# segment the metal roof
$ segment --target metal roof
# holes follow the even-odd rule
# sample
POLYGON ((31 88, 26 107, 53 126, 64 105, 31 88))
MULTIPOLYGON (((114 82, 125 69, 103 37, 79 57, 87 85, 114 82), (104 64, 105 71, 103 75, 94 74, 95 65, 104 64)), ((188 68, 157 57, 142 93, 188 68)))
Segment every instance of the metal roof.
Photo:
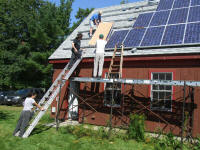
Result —
MULTIPOLYGON (((88 45, 90 39, 88 35, 89 31, 89 20, 92 15, 100 10, 104 11, 103 12, 102 17, 102 21, 105 22, 114 22, 113 30, 131 29, 133 25, 139 14, 147 12, 155 11, 158 5, 157 0, 152 1, 152 0, 150 2, 146 1, 143 1, 131 3, 120 5, 102 8, 100 8, 93 10, 88 17, 84 20, 82 22, 66 39, 54 52, 49 58, 49 60, 63 59, 67 59, 71 57, 71 48, 72 40, 76 37, 77 33, 81 32, 83 34, 83 38, 81 42, 81 47, 85 49, 87 51, 86 52, 83 57, 94 57, 95 53, 94 54, 95 48, 88 45)), ((142 56, 147 55, 178 54, 185 54, 200 53, 200 46, 184 46, 178 45, 180 46, 172 47, 162 47, 156 48, 154 47, 146 49, 140 49, 134 48, 127 50, 124 51, 124 56, 142 56)), ((112 56, 113 52, 111 51, 106 51, 105 53, 105 57, 109 57, 112 56)))

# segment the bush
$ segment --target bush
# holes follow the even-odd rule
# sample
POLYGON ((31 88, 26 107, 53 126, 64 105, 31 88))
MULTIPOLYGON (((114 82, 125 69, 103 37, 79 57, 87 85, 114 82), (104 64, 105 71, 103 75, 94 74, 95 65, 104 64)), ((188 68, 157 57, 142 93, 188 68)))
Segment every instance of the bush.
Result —
POLYGON ((108 131, 106 131, 104 127, 100 127, 97 132, 97 136, 103 139, 105 138, 106 139, 110 138, 109 137, 108 131))
POLYGON ((198 136, 197 141, 194 146, 194 150, 200 150, 200 136, 199 138, 198 136))
POLYGON ((154 140, 155 145, 154 149, 157 150, 179 150, 181 149, 181 145, 180 141, 179 141, 175 139, 173 134, 170 132, 161 139, 154 140))
POLYGON ((144 123, 145 119, 144 115, 138 115, 136 114, 132 115, 131 113, 130 118, 130 122, 128 130, 128 135, 130 139, 134 139, 138 141, 144 141, 145 137, 145 127, 144 123))
POLYGON ((87 129, 82 126, 84 125, 81 125, 77 126, 67 126, 66 128, 66 132, 69 133, 70 133, 77 136, 79 138, 86 136, 92 136, 93 135, 93 131, 91 129, 87 129))

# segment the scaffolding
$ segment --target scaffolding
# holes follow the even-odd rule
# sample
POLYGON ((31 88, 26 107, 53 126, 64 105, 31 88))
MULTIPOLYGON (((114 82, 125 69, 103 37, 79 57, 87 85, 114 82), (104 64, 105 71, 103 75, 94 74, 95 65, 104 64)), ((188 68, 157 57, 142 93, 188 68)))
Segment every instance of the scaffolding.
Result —
MULTIPOLYGON (((99 112, 98 104, 92 105, 91 102, 98 103, 97 101, 91 101, 98 98, 102 100, 104 96, 104 91, 96 93, 95 89, 91 89, 87 84, 99 83, 107 84, 108 83, 113 85, 120 84, 124 84, 123 89, 121 92, 121 97, 122 99, 120 108, 114 107, 113 102, 113 95, 112 98, 112 106, 106 109, 111 109, 110 113, 109 127, 112 131, 112 118, 113 113, 117 114, 121 120, 121 124, 119 128, 128 128, 128 121, 127 116, 131 114, 140 114, 145 113, 148 119, 153 116, 159 119, 159 121, 166 125, 162 129, 163 132, 170 125, 170 133, 177 127, 179 127, 180 131, 178 135, 181 137, 181 142, 183 142, 184 137, 188 140, 192 139, 193 126, 194 114, 195 105, 194 100, 194 88, 200 87, 200 81, 186 81, 170 80, 172 81, 166 80, 157 80, 135 79, 130 79, 116 78, 112 79, 104 78, 93 78, 79 77, 70 78, 72 82, 77 82, 85 84, 82 92, 78 93, 75 92, 73 88, 67 87, 68 90, 78 98, 78 105, 73 107, 82 107, 83 113, 79 117, 82 123, 85 123, 85 118, 87 115, 85 112, 86 108, 94 112, 99 112), (176 103, 179 103, 179 110, 177 107, 175 114, 177 113, 178 118, 172 115, 172 118, 168 118, 162 115, 159 111, 155 111, 150 108, 151 103, 148 103, 137 99, 137 98, 134 94, 134 92, 142 95, 142 93, 133 87, 137 85, 162 85, 179 86, 184 87, 172 94, 183 93, 183 96, 176 101, 176 103), (131 105, 130 107, 135 111, 129 112, 126 105, 127 99, 131 105), (178 123, 174 126, 171 125, 174 120, 178 123), (93 93, 89 94, 91 91, 95 91, 93 93), (169 120, 172 119, 172 121, 169 120)), ((101 119, 106 119, 102 117, 101 119)), ((171 113, 167 112, 169 114, 171 113)))

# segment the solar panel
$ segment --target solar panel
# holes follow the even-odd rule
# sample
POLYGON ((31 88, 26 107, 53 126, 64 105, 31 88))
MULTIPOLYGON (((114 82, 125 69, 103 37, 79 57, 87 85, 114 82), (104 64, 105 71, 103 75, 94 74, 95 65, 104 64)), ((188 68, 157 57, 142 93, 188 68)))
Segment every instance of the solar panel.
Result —
POLYGON ((106 48, 114 48, 116 44, 121 44, 126 36, 129 30, 118 30, 120 31, 116 31, 114 32, 106 45, 106 48))
POLYGON ((191 0, 191 6, 200 5, 200 0, 191 0))
POLYGON ((181 24, 179 25, 175 25, 167 26, 164 35, 162 42, 161 46, 162 45, 166 45, 177 44, 182 44, 184 32, 185 26, 185 24, 181 24))
POLYGON ((125 47, 136 47, 141 46, 139 47, 161 46, 165 46, 177 44, 191 43, 195 44, 200 42, 200 0, 160 0, 159 4, 157 8, 156 12, 152 12, 148 13, 140 14, 137 19, 133 26, 133 28, 128 34, 128 30, 115 31, 108 42, 105 48, 114 48, 115 44, 124 42, 123 43, 125 47))
POLYGON ((138 27, 147 27, 148 26, 153 14, 154 13, 147 13, 143 14, 140 14, 137 19, 133 26, 133 28, 138 27))
POLYGON ((149 46, 160 45, 160 40, 161 42, 162 35, 164 31, 164 26, 160 26, 162 27, 156 27, 148 28, 148 29, 141 44, 141 46, 149 46))
POLYGON ((200 23, 190 23, 192 24, 188 24, 186 30, 185 38, 184 43, 199 43, 200 41, 200 23))
POLYGON ((182 9, 176 9, 171 11, 171 13, 168 23, 169 24, 185 23, 186 21, 188 12, 188 8, 184 8, 182 9))
POLYGON ((161 12, 156 12, 153 17, 151 21, 150 26, 154 26, 165 25, 167 22, 169 15, 170 11, 159 11, 161 12))
POLYGON ((191 0, 175 0, 174 3, 173 8, 180 8, 185 7, 189 7, 190 1, 191 0))
POLYGON ((132 29, 127 36, 123 44, 124 44, 125 47, 134 47, 139 46, 140 43, 145 32, 146 28, 141 28, 139 29, 135 28, 137 29, 132 29))
POLYGON ((172 8, 173 2, 175 0, 160 0, 158 7, 157 6, 157 11, 163 10, 167 10, 172 8))
POLYGON ((188 22, 193 22, 200 21, 200 6, 195 6, 197 7, 191 7, 190 9, 188 22))

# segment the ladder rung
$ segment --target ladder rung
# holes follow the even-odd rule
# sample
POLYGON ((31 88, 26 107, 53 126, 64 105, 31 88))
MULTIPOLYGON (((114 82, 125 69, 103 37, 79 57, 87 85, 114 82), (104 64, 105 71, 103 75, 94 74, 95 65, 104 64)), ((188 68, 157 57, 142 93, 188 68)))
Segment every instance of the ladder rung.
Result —
POLYGON ((112 65, 112 67, 120 67, 120 65, 112 65))

